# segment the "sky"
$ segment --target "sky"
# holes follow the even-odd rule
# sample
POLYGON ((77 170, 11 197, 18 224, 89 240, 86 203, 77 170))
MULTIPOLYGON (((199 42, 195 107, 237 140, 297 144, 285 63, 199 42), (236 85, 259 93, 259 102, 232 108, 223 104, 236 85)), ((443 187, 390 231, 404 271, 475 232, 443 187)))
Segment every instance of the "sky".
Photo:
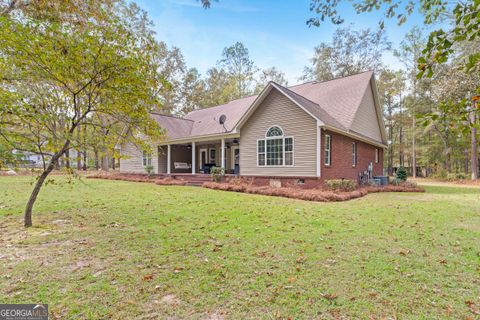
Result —
MULTIPOLYGON (((158 40, 164 41, 170 47, 174 46, 181 49, 188 67, 195 67, 203 74, 220 60, 223 49, 240 40, 247 47, 251 58, 259 68, 264 69, 274 66, 284 72, 290 85, 299 83, 305 66, 309 65, 315 46, 322 42, 331 42, 333 32, 339 27, 327 21, 319 27, 308 27, 305 22, 314 15, 309 10, 310 0, 221 0, 212 3, 212 8, 205 10, 197 0, 136 0, 137 4, 146 11, 153 22, 158 40)), ((355 13, 350 4, 347 2, 340 7, 340 12, 345 21, 343 26, 350 25, 354 29, 370 28, 376 30, 381 16, 381 12, 364 13, 359 15, 355 13)), ((398 26, 395 20, 387 20, 385 26, 387 35, 394 47, 398 47, 404 36, 414 25, 423 26, 423 17, 415 13, 408 19, 406 24, 398 26)), ((393 69, 398 69, 402 67, 393 55, 387 52, 384 56, 384 64, 393 69)))

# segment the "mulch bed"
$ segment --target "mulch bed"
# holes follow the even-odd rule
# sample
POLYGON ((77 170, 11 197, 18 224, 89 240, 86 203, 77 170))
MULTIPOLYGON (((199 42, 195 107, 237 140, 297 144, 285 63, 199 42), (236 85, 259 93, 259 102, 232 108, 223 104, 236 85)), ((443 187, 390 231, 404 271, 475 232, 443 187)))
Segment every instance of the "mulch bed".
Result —
MULTIPOLYGON (((243 182, 238 183, 238 179, 237 182, 206 182, 201 186, 211 189, 246 193, 290 198, 311 201, 325 202, 344 201, 362 197, 370 193, 387 192, 425 192, 423 188, 408 184, 403 185, 373 186, 360 187, 353 191, 334 191, 320 188, 314 189, 305 189, 298 187, 284 187, 258 186, 251 183, 243 182)), ((186 185, 187 181, 180 179, 173 179, 169 177, 163 178, 157 175, 148 176, 140 174, 97 173, 86 177, 92 179, 120 180, 125 181, 154 183, 158 185, 186 185)))
POLYGON ((277 196, 312 201, 324 202, 343 201, 363 197, 369 193, 386 192, 424 192, 425 190, 416 186, 406 185, 402 185, 396 186, 392 185, 384 186, 371 186, 361 187, 356 190, 348 192, 342 191, 335 191, 320 189, 283 188, 285 187, 276 188, 268 186, 258 186, 243 184, 209 182, 205 182, 202 187, 211 189, 227 191, 239 192, 272 196, 277 196))

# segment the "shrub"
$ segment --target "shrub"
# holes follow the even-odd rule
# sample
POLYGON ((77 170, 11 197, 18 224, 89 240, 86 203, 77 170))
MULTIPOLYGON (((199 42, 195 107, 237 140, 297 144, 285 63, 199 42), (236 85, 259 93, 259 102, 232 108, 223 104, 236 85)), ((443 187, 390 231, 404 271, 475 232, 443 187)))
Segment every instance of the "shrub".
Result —
POLYGON ((338 191, 351 191, 355 190, 357 186, 356 182, 352 180, 342 179, 333 179, 329 180, 326 180, 325 183, 326 187, 331 190, 338 191))
POLYGON ((402 166, 401 166, 397 169, 396 174, 396 179, 403 180, 401 181, 406 181, 407 179, 407 173, 406 169, 402 166))
POLYGON ((445 178, 445 179, 449 181, 464 180, 466 179, 466 175, 463 173, 448 173, 445 178))
POLYGON ((225 175, 225 171, 224 168, 220 167, 212 167, 210 170, 211 176, 213 181, 218 182, 220 182, 224 176, 225 175))
POLYGON ((149 176, 153 173, 154 169, 154 167, 150 165, 146 166, 144 168, 148 175, 149 176))

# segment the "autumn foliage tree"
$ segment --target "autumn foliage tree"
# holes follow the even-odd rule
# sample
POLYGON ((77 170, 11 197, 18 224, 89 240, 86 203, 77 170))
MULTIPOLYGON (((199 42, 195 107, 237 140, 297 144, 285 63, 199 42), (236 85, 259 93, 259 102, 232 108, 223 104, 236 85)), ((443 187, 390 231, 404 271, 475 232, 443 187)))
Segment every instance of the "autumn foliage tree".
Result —
POLYGON ((90 126, 95 124, 94 118, 100 118, 110 123, 116 123, 111 128, 116 131, 116 143, 132 139, 141 144, 138 138, 139 134, 158 140, 161 132, 149 115, 149 111, 159 105, 157 91, 166 84, 162 76, 157 71, 155 56, 157 46, 144 13, 135 6, 118 1, 52 1, 53 5, 40 12, 29 6, 23 7, 3 8, 0 20, 0 32, 3 38, 0 42, 1 70, 0 98, 2 102, 0 106, 0 138, 2 143, 16 149, 42 153, 49 156, 48 164, 38 177, 25 209, 24 223, 26 227, 32 226, 32 210, 40 189, 58 161, 72 146, 77 128, 81 125, 90 126), (41 150, 34 144, 40 142, 41 150))

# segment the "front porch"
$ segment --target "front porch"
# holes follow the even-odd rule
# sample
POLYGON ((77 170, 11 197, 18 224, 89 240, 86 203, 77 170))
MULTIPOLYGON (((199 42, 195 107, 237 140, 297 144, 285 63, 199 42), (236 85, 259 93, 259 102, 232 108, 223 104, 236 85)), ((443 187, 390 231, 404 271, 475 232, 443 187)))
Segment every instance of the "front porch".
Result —
POLYGON ((213 167, 221 167, 225 169, 225 173, 229 175, 240 175, 240 169, 239 164, 240 156, 239 137, 230 137, 213 140, 196 141, 166 144, 158 147, 158 174, 181 177, 183 175, 210 176, 210 169, 213 167))

